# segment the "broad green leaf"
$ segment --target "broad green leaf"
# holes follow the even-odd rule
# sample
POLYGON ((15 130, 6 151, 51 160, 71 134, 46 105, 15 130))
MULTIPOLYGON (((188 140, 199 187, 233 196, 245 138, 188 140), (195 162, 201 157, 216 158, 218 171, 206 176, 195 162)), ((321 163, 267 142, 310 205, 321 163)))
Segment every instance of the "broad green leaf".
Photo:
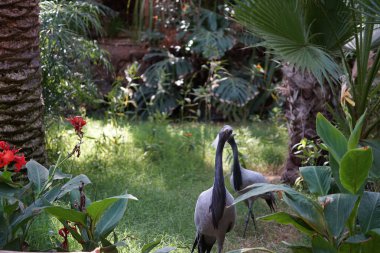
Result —
POLYGON ((323 141, 328 148, 330 153, 331 153, 336 160, 336 161, 340 162, 340 161, 343 156, 347 151, 347 140, 345 136, 335 127, 320 113, 317 114, 316 127, 318 135, 323 141))
POLYGON ((372 152, 372 148, 359 148, 357 149, 353 149, 348 151, 343 157, 340 164, 340 168, 339 172, 340 176, 340 180, 343 186, 349 191, 355 195, 361 188, 368 176, 370 168, 371 168, 373 159, 372 152))
POLYGON ((288 206, 295 211, 298 216, 306 223, 316 231, 320 234, 324 234, 327 229, 323 215, 323 211, 320 205, 314 201, 301 194, 293 194, 285 192, 283 199, 288 206))
POLYGON ((283 241, 281 242, 288 247, 293 253, 311 253, 313 252, 311 247, 310 246, 298 245, 291 244, 287 242, 283 241))
POLYGON ((234 205, 251 197, 260 195, 268 192, 275 191, 279 191, 292 192, 296 194, 301 194, 296 191, 290 187, 286 185, 277 185, 262 183, 257 183, 259 184, 254 184, 247 187, 242 190, 248 190, 247 192, 234 199, 234 202, 231 204, 234 205))
POLYGON ((36 192, 39 193, 42 189, 44 185, 47 181, 49 176, 49 171, 43 166, 37 162, 33 160, 30 160, 26 165, 29 180, 32 182, 36 192))
POLYGON ((18 192, 20 190, 15 188, 14 188, 6 184, 0 184, 0 195, 3 196, 12 196, 18 192))
POLYGON ((161 243, 161 240, 157 240, 155 241, 154 241, 150 243, 145 244, 141 250, 141 253, 148 253, 154 249, 155 247, 161 243))
POLYGON ((86 221, 86 214, 75 210, 73 209, 67 209, 62 207, 56 206, 52 206, 48 207, 45 207, 44 210, 55 217, 59 220, 65 220, 82 224, 83 226, 87 226, 86 221))
POLYGON ((132 199, 137 200, 137 198, 132 195, 128 194, 117 196, 116 196, 108 198, 98 201, 96 201, 90 204, 87 208, 87 212, 88 214, 91 218, 94 225, 95 225, 106 210, 107 209, 114 203, 120 199, 132 199))
POLYGON ((321 233, 323 233, 327 228, 324 227, 324 223, 323 212, 322 208, 319 204, 300 193, 289 187, 284 185, 276 185, 263 183, 259 183, 246 187, 248 191, 235 199, 232 205, 233 205, 251 197, 260 195, 268 192, 277 191, 281 191, 285 193, 283 196, 284 200, 288 205, 291 208, 297 213, 299 217, 303 219, 305 223, 306 223, 315 230, 321 233))
POLYGON ((349 194, 333 194, 325 196, 319 198, 319 202, 324 203, 324 214, 329 230, 334 236, 338 238, 344 230, 347 221, 355 205, 355 203, 358 198, 357 196, 349 194))
POLYGON ((339 164, 332 155, 330 152, 329 157, 329 162, 333 177, 334 177, 335 182, 338 187, 340 192, 345 193, 349 193, 349 191, 344 188, 340 180, 339 169, 339 164))
POLYGON ((374 192, 364 192, 364 193, 361 200, 358 211, 358 218, 361 229, 363 233, 367 233, 369 231, 373 229, 380 228, 380 193, 374 192))
POLYGON ((369 146, 372 148, 373 156, 374 160, 373 161, 372 167, 370 171, 370 177, 375 178, 380 178, 380 140, 364 140, 360 143, 364 146, 369 146))
POLYGON ((11 179, 12 173, 8 171, 3 171, 5 172, 0 172, 0 183, 4 183, 14 188, 21 188, 22 186, 21 184, 13 182, 12 177, 11 179))
POLYGON ((35 216, 42 212, 41 211, 41 207, 45 207, 50 205, 50 202, 43 197, 41 198, 36 200, 31 204, 20 214, 15 217, 11 222, 11 226, 15 229, 16 229, 30 220, 35 216))
POLYGON ((68 181, 67 183, 62 186, 61 191, 58 197, 59 198, 63 197, 65 194, 73 190, 74 189, 78 189, 80 186, 89 184, 91 182, 86 175, 81 174, 68 181))
POLYGON ((350 237, 345 240, 346 243, 353 244, 358 244, 363 243, 371 239, 363 234, 357 234, 355 235, 350 237))
POLYGON ((313 237, 312 242, 313 253, 336 253, 338 252, 331 243, 330 243, 324 238, 318 235, 318 236, 313 237))
POLYGON ((365 112, 359 119, 356 124, 351 134, 350 135, 348 142, 348 149, 354 149, 358 147, 359 142, 361 134, 363 124, 366 114, 365 112))
POLYGON ((128 198, 122 198, 120 199, 119 199, 114 203, 103 213, 102 214, 99 220, 96 224, 95 233, 95 238, 106 237, 118 224, 123 217, 126 209, 127 205, 128 198))
POLYGON ((275 221, 278 223, 286 225, 292 225, 300 231, 310 236, 314 234, 316 232, 299 217, 283 212, 276 212, 278 213, 271 214, 261 217, 257 218, 265 221, 275 221))
POLYGON ((324 166, 309 166, 307 167, 303 167, 299 168, 301 174, 303 178, 307 184, 310 192, 319 195, 327 195, 328 191, 330 190, 331 182, 331 171, 330 167, 324 166))

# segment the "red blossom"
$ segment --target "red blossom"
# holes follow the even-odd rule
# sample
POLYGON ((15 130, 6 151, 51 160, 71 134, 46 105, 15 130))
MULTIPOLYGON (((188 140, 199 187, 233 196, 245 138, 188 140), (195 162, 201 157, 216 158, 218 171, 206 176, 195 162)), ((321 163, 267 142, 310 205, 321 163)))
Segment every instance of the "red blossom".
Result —
POLYGON ((5 151, 10 149, 10 145, 6 142, 4 141, 0 141, 0 149, 4 150, 5 151))
POLYGON ((4 151, 0 153, 0 167, 2 167, 6 166, 12 162, 13 162, 14 158, 15 157, 13 152, 9 150, 5 151, 4 151))
POLYGON ((83 134, 82 130, 83 126, 87 125, 86 124, 86 121, 80 116, 73 116, 75 117, 66 118, 67 122, 68 120, 74 128, 78 135, 79 134, 83 134))
POLYGON ((3 149, 0 153, 0 168, 4 167, 8 165, 13 162, 14 162, 15 168, 16 166, 15 172, 19 172, 22 167, 26 164, 25 156, 23 154, 21 155, 17 155, 17 154, 21 149, 11 148, 9 144, 8 143, 4 141, 0 141, 0 149, 3 149))
POLYGON ((23 155, 19 156, 15 156, 14 158, 15 164, 16 169, 15 172, 19 172, 21 169, 26 163, 25 156, 23 155))

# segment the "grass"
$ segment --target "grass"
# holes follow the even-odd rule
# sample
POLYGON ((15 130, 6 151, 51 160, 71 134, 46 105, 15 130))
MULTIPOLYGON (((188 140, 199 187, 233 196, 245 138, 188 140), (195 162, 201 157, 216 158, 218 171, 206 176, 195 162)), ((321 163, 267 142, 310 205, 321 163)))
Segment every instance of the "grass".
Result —
MULTIPOLYGON (((189 252, 195 236, 195 228, 193 220, 194 207, 198 196, 201 192, 212 186, 214 173, 214 160, 215 150, 210 146, 222 124, 200 124, 196 123, 176 124, 169 124, 165 122, 145 123, 125 123, 117 126, 90 119, 85 128, 85 142, 81 147, 82 155, 67 162, 63 167, 64 172, 76 175, 82 173, 87 175, 93 183, 85 189, 87 194, 93 201, 122 193, 126 190, 140 200, 129 202, 126 214, 116 231, 120 239, 125 239, 128 246, 119 249, 124 252, 141 252, 142 246, 146 243, 161 239, 161 246, 175 246, 178 252, 189 252)), ((278 174, 285 157, 287 146, 287 138, 285 129, 270 122, 258 122, 245 126, 234 126, 240 151, 245 155, 244 162, 248 168, 272 175, 278 174)), ((257 222, 258 230, 254 230, 250 223, 246 239, 242 238, 246 206, 237 205, 238 219, 234 230, 228 234, 225 244, 225 250, 239 249, 245 247, 266 247, 277 252, 285 252, 285 247, 280 244, 281 240, 293 241, 299 238, 293 229, 271 223, 257 222)), ((56 121, 48 126, 48 149, 50 161, 55 161, 59 152, 69 152, 76 142, 75 135, 67 123, 56 121)), ((57 220, 43 215, 33 224, 29 240, 32 249, 49 249, 53 237, 60 239, 56 232, 61 226, 57 220), (47 235, 46 230, 51 231, 47 235)), ((256 217, 268 214, 269 210, 264 201, 257 200, 254 207, 256 217)), ((232 192, 229 182, 230 165, 226 158, 224 165, 227 188, 232 192)), ((227 144, 223 157, 228 158, 232 150, 227 144)), ((71 241, 71 250, 80 250, 80 246, 71 241)), ((279 203, 280 210, 285 208, 283 204, 279 203)))

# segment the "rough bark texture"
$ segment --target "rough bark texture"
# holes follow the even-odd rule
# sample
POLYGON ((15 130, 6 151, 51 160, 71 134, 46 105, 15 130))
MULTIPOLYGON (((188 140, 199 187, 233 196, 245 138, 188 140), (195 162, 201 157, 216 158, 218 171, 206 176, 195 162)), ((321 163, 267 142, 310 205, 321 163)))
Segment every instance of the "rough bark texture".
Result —
POLYGON ((39 48, 39 11, 38 0, 1 0, 0 3, 0 140, 4 140, 18 147, 22 147, 22 152, 26 155, 28 159, 32 158, 42 163, 45 162, 43 116, 44 107, 43 109, 39 48))
POLYGON ((331 94, 330 89, 319 84, 314 77, 306 73, 302 73, 293 68, 292 66, 284 65, 282 69, 283 73, 283 82, 279 92, 286 98, 285 116, 287 120, 287 125, 289 137, 288 153, 288 157, 284 168, 284 172, 282 176, 282 180, 287 183, 293 184, 298 177, 299 167, 302 165, 300 159, 294 156, 291 148, 296 144, 299 143, 302 138, 313 139, 317 138, 316 127, 316 114, 319 112, 326 112, 327 108, 327 104, 331 99, 331 94))

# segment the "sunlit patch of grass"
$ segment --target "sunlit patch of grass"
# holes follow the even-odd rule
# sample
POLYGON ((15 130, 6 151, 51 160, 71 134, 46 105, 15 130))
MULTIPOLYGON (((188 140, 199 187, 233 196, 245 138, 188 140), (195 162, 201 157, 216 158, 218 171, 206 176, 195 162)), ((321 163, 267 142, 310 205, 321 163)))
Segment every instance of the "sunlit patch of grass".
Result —
MULTIPOLYGON (((194 207, 199 194, 213 184, 215 150, 210 146, 222 125, 190 123, 180 124, 146 123, 127 123, 116 126, 99 121, 89 119, 85 129, 85 142, 81 147, 82 155, 65 163, 62 169, 67 173, 78 174, 85 173, 93 183, 86 188, 87 195, 94 200, 122 193, 126 190, 140 200, 129 202, 126 214, 116 231, 120 239, 124 239, 128 246, 120 249, 125 252, 140 252, 143 245, 158 239, 162 240, 161 246, 173 246, 178 248, 177 252, 188 252, 194 240, 195 230, 193 219, 194 207)), ((245 126, 233 125, 240 150, 246 155, 246 164, 249 169, 256 169, 267 174, 277 173, 283 162, 286 152, 286 132, 284 128, 276 126, 269 122, 260 122, 245 126)), ((281 239, 298 238, 292 230, 271 223, 257 222, 258 228, 256 232, 250 223, 247 239, 242 238, 246 208, 243 204, 238 204, 238 219, 235 229, 227 236, 226 249, 230 250, 245 247, 256 247, 263 246, 282 252, 284 247, 280 245, 281 239)), ((47 143, 50 160, 53 164, 59 152, 68 153, 77 141, 74 133, 66 122, 56 122, 48 127, 48 138, 47 143)), ((32 249, 44 249, 51 246, 48 234, 32 231, 51 231, 56 234, 61 225, 55 220, 44 217, 33 224, 30 240, 32 249)), ((255 204, 256 217, 268 214, 269 210, 264 201, 258 200, 255 204)), ((224 168, 226 180, 230 171, 230 166, 225 160, 224 168)), ((71 250, 80 249, 79 244, 73 244, 71 250)), ((225 159, 231 148, 226 144, 225 159)), ((228 179, 226 181, 227 188, 231 191, 228 179)), ((280 209, 285 207, 280 203, 280 209)))

